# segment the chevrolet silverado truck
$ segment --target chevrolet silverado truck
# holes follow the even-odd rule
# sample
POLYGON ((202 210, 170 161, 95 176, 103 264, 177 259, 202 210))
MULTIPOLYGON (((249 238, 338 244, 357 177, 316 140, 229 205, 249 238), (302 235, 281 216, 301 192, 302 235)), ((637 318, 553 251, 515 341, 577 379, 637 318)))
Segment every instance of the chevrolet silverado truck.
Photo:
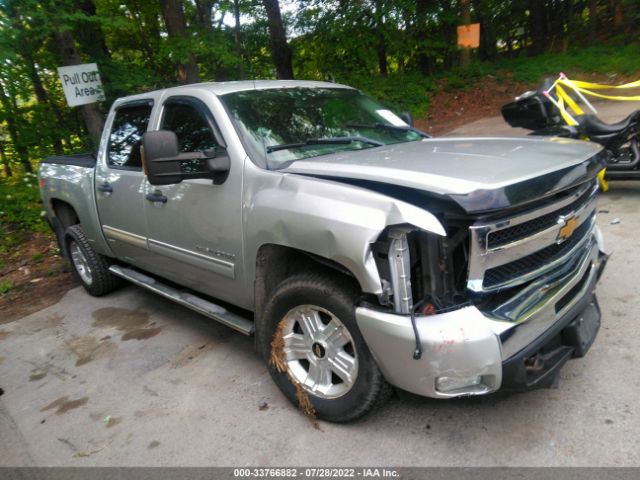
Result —
POLYGON ((78 280, 92 296, 108 294, 124 279, 251 336, 277 385, 293 403, 315 411, 318 418, 339 422, 354 420, 382 404, 396 388, 427 397, 448 398, 549 386, 566 360, 584 355, 595 339, 601 320, 594 288, 606 261, 601 234, 596 224, 597 175, 604 166, 601 147, 592 143, 557 138, 431 138, 356 89, 331 83, 300 81, 252 81, 196 84, 121 98, 110 109, 97 154, 48 158, 40 165, 39 176, 46 216, 78 280))

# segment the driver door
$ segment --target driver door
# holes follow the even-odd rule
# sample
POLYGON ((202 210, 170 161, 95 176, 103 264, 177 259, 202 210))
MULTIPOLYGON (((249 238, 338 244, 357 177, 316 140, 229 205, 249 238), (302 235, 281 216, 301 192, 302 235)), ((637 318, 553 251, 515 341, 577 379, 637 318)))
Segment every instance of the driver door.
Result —
MULTIPOLYGON (((154 256, 154 272, 190 288, 226 301, 234 301, 243 267, 236 259, 241 259, 242 217, 241 206, 242 160, 231 155, 231 168, 226 177, 216 181, 208 179, 187 179, 176 185, 154 186, 145 182, 145 212, 148 236, 148 247, 154 256)), ((173 130, 177 136, 181 153, 196 152, 214 149, 225 144, 211 112, 204 101, 194 96, 171 96, 164 102, 160 116, 158 130, 173 130)))

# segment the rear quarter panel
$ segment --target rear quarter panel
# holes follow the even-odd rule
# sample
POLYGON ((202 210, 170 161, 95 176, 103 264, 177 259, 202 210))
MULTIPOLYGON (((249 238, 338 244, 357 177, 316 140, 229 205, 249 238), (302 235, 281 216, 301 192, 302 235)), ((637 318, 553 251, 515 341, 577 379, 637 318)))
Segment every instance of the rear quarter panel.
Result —
POLYGON ((56 216, 53 206, 53 200, 59 200, 72 206, 77 215, 80 223, 92 246, 97 252, 109 256, 113 256, 102 234, 96 204, 94 186, 94 169, 75 165, 52 164, 44 162, 40 164, 38 175, 40 180, 42 198, 47 217, 51 220, 56 216))

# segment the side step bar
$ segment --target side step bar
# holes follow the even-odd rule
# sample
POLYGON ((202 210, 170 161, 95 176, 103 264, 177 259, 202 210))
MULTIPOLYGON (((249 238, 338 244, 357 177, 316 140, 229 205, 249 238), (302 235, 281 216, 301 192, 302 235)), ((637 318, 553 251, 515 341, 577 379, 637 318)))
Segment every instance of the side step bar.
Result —
POLYGON ((167 285, 161 283, 154 278, 150 277, 130 268, 117 265, 112 265, 109 269, 111 273, 125 279, 138 286, 145 288, 201 314, 209 318, 213 319, 246 335, 251 336, 254 332, 254 324, 249 320, 233 313, 220 306, 206 300, 186 291, 181 291, 167 285))

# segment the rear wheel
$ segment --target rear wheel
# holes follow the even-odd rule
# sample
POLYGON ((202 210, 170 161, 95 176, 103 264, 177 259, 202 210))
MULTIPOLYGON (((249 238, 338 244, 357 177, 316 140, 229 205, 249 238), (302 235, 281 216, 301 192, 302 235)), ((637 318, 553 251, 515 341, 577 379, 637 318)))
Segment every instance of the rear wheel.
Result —
POLYGON ((262 327, 264 331, 259 336, 260 347, 269 363, 269 370, 276 384, 289 399, 307 413, 329 421, 340 422, 355 420, 384 403, 389 397, 392 391, 380 372, 359 331, 355 317, 355 305, 359 292, 350 282, 337 277, 318 275, 295 275, 278 286, 265 310, 262 327))
POLYGON ((109 293, 119 286, 120 282, 119 278, 112 274, 109 270, 110 263, 107 257, 101 255, 94 251, 89 242, 80 225, 71 225, 65 232, 65 242, 73 273, 76 278, 83 286, 88 293, 94 296, 101 296, 109 293))

